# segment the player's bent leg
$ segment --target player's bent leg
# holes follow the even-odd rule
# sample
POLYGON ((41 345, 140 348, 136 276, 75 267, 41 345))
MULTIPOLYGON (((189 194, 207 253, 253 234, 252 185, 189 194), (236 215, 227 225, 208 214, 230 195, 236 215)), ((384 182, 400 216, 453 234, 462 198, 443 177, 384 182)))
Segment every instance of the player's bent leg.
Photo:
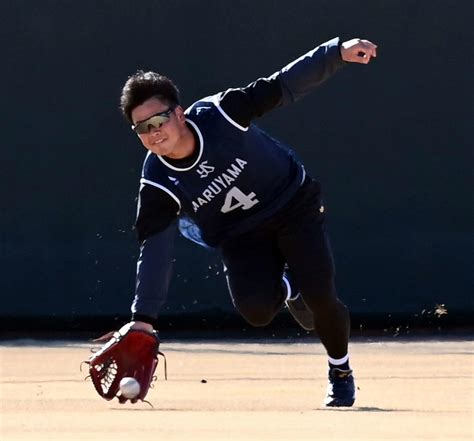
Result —
POLYGON ((234 306, 241 316, 251 325, 257 327, 262 327, 267 325, 270 323, 281 308, 281 302, 273 303, 259 299, 267 299, 269 296, 265 293, 253 291, 255 297, 250 301, 246 301, 241 295, 234 300, 234 306))
POLYGON ((285 293, 282 287, 281 277, 281 273, 277 270, 273 276, 271 271, 269 271, 268 264, 266 265, 262 262, 263 267, 256 267, 261 269, 255 273, 255 268, 251 271, 242 272, 242 264, 235 267, 226 267, 224 272, 226 276, 229 292, 234 306, 241 316, 249 323, 253 326, 260 327, 268 325, 279 311, 283 305, 285 293))
POLYGON ((263 231, 253 231, 225 243, 221 248, 224 265, 224 270, 232 301, 236 309, 245 320, 254 326, 264 326, 270 323, 281 308, 284 302, 286 292, 283 288, 282 279, 284 260, 275 243, 275 239, 271 232, 263 231))

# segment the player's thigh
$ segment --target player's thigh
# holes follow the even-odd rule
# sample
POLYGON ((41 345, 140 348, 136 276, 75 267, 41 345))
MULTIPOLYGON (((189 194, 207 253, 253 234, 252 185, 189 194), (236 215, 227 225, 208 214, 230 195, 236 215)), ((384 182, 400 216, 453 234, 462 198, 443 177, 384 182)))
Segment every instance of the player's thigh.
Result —
POLYGON ((324 302, 331 301, 337 297, 334 280, 335 276, 335 266, 331 247, 328 235, 324 227, 324 214, 319 212, 318 206, 308 207, 308 211, 297 219, 293 219, 289 228, 280 236, 279 241, 282 252, 285 256, 292 275, 305 301, 310 305, 316 306, 324 302))
POLYGON ((276 236, 271 234, 258 234, 248 233, 226 242, 221 248, 222 257, 225 268, 225 272, 230 293, 234 304, 239 309, 247 305, 275 309, 279 308, 283 302, 282 276, 285 260, 279 249, 276 236))

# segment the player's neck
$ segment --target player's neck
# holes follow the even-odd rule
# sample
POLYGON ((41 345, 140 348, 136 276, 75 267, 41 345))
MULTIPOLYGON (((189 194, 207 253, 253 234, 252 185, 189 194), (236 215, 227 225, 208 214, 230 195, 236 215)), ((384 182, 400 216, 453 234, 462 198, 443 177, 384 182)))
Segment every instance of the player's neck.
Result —
POLYGON ((196 139, 192 131, 187 124, 183 124, 180 134, 181 135, 176 147, 173 152, 167 155, 166 156, 172 159, 184 159, 193 155, 197 147, 196 139))

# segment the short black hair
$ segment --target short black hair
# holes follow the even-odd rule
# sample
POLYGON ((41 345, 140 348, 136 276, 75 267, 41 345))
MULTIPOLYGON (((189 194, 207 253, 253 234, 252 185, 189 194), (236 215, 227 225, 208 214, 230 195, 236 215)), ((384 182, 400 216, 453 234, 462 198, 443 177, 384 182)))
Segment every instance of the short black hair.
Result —
POLYGON ((175 84, 167 77, 152 71, 146 72, 139 70, 129 77, 124 85, 120 99, 120 108, 123 114, 128 121, 133 124, 131 116, 132 110, 154 96, 172 107, 176 107, 179 103, 179 91, 175 84))

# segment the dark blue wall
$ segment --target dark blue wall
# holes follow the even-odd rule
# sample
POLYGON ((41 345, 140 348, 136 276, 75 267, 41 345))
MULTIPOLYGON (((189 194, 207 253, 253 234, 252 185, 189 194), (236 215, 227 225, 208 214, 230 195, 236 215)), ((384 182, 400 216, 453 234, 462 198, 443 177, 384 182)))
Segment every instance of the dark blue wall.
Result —
MULTIPOLYGON (((334 36, 370 38, 379 45, 379 57, 371 66, 349 66, 315 93, 293 106, 278 110, 261 120, 261 126, 295 147, 305 161, 309 172, 322 181, 337 266, 339 291, 354 313, 398 313, 414 316, 443 302, 451 313, 472 311, 472 228, 473 224, 472 125, 472 27, 468 18, 471 7, 469 1, 395 1, 298 0, 291 2, 264 0, 85 1, 19 0, 0 7, 2 109, 1 172, 1 316, 39 316, 64 317, 127 314, 133 293, 137 246, 132 228, 141 163, 145 153, 118 113, 118 97, 125 78, 139 68, 157 70, 174 78, 180 86, 185 103, 226 88, 246 84, 259 76, 270 74, 314 46, 334 36)), ((231 310, 218 257, 179 239, 176 255, 176 270, 167 311, 173 314, 202 311, 215 307, 231 310)))

